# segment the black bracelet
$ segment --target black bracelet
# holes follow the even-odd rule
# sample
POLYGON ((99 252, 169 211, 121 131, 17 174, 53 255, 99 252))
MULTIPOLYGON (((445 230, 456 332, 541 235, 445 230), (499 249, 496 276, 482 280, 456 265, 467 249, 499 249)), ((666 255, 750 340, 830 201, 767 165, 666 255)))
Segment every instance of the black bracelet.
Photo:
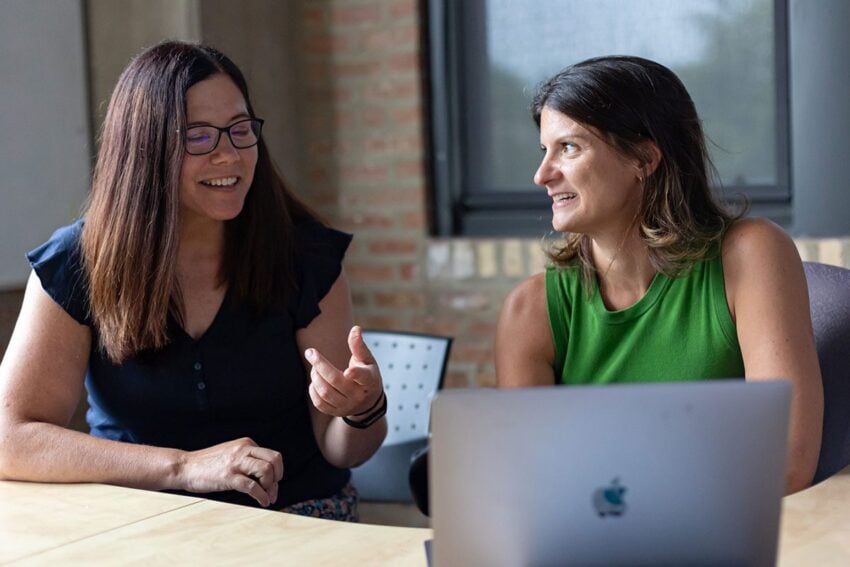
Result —
POLYGON ((387 413, 388 404, 387 397, 383 391, 380 400, 382 400, 380 407, 368 416, 361 420, 354 421, 345 416, 342 418, 345 423, 350 426, 359 429, 366 429, 378 421, 387 413))
POLYGON ((366 410, 363 411, 356 414, 352 414, 352 417, 358 417, 363 416, 372 412, 381 403, 384 396, 384 391, 381 389, 381 393, 374 403, 366 410))

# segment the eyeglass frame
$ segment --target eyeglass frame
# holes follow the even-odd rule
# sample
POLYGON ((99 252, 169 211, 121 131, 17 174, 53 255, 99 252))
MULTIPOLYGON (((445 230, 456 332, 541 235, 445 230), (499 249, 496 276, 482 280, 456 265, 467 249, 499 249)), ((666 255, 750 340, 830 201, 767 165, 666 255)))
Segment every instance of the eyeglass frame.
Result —
POLYGON ((221 140, 221 134, 226 132, 232 146, 237 149, 247 149, 255 146, 259 143, 264 123, 262 118, 252 117, 238 120, 225 127, 218 127, 213 125, 207 124, 193 126, 186 128, 179 128, 175 130, 183 136, 183 147, 187 154, 197 156, 210 154, 216 150, 221 140), (196 128, 211 128, 217 130, 217 137, 215 143, 210 150, 200 153, 194 153, 190 151, 187 146, 187 136, 189 131, 196 128), (234 141, 230 131, 232 127, 245 122, 255 122, 259 124, 259 130, 257 133, 255 142, 246 146, 238 146, 234 141))

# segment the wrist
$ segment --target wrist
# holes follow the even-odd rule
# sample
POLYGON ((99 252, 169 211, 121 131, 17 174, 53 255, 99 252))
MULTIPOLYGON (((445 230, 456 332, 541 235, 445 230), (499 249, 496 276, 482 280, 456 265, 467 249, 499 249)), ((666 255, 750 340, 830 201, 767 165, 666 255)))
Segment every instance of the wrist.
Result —
POLYGON ((347 425, 358 429, 366 429, 381 419, 386 415, 388 404, 386 393, 382 390, 379 398, 373 406, 374 411, 367 410, 365 412, 351 416, 346 416, 342 418, 347 425))
POLYGON ((385 395, 383 388, 379 391, 379 395, 376 399, 368 408, 363 411, 347 416, 350 419, 356 420, 361 419, 370 414, 374 412, 379 406, 384 399, 385 395))

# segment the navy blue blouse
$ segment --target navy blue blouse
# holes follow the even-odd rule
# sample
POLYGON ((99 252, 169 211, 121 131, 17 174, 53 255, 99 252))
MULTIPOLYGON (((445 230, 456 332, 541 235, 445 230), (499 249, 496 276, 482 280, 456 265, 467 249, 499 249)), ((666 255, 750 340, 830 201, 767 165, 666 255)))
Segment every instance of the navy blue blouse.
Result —
MULTIPOLYGON (((139 354, 116 366, 98 348, 97 330, 89 314, 86 284, 79 252, 82 220, 57 230, 50 239, 27 255, 46 292, 77 321, 92 328, 92 347, 86 379, 89 407, 87 419, 92 435, 119 441, 175 448, 192 451, 245 436, 252 438, 258 445, 282 452, 284 472, 275 508, 283 507, 303 500, 331 496, 349 481, 350 471, 332 466, 323 457, 315 440, 309 415, 308 378, 295 339, 295 331, 307 326, 320 312, 318 304, 341 273, 341 262, 352 236, 311 222, 297 228, 299 254, 296 263, 298 290, 291 296, 288 308, 257 315, 246 305, 237 303, 228 293, 208 330, 199 339, 190 338, 174 319, 168 318, 169 344, 160 350, 139 354)), ((231 491, 204 495, 214 499, 246 505, 258 505, 250 496, 231 491)))

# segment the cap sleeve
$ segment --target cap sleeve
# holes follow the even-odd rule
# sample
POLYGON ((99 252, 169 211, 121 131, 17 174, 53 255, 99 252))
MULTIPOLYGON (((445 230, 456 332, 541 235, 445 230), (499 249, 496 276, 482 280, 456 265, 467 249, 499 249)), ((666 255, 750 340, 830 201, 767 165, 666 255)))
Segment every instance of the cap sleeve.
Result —
POLYGON ((82 220, 55 231, 45 243, 27 253, 27 257, 43 288, 53 300, 63 308, 73 319, 84 325, 91 325, 88 307, 87 292, 80 254, 80 243, 82 228, 82 220))
POLYGON ((296 230, 299 252, 299 287, 296 293, 294 315, 294 322, 297 329, 306 327, 320 312, 319 303, 328 292, 341 273, 343 257, 353 237, 349 234, 326 227, 316 222, 310 222, 298 226, 296 230))

